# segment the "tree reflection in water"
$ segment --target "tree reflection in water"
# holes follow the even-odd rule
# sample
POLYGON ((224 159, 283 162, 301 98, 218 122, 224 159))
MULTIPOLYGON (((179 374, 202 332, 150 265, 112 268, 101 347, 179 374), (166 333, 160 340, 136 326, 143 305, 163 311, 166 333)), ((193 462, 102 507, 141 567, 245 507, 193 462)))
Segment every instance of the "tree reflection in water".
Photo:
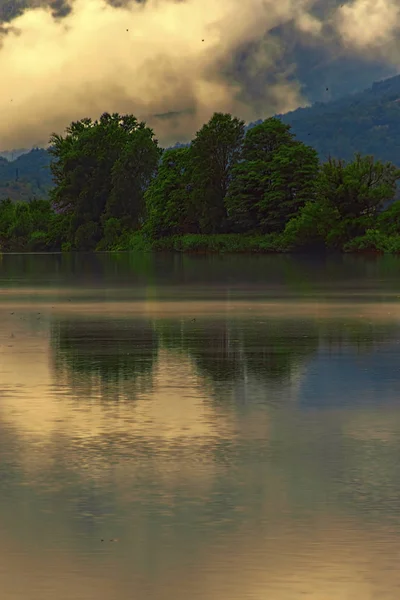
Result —
POLYGON ((52 327, 51 337, 54 354, 54 367, 58 378, 62 377, 73 389, 81 394, 85 388, 92 394, 97 389, 103 399, 108 398, 131 397, 150 388, 152 379, 152 371, 158 355, 158 336, 154 331, 151 323, 141 320, 115 320, 95 319, 87 320, 70 318, 56 321, 52 327))

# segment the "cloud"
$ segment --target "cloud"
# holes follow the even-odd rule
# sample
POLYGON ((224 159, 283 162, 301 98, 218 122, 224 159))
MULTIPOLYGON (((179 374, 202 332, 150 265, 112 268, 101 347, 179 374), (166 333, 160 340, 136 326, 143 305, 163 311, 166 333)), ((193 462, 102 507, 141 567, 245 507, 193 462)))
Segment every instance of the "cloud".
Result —
MULTIPOLYGON (((310 100, 303 92, 304 82, 297 76, 302 60, 301 44, 316 47, 330 44, 335 35, 346 45, 357 25, 355 4, 336 11, 337 6, 315 0, 250 0, 245 3, 241 0, 150 0, 146 2, 90 0, 56 0, 48 4, 36 0, 27 7, 23 2, 15 6, 15 15, 2 25, 0 56, 3 94, 0 99, 0 150, 18 146, 46 145, 52 131, 61 132, 70 122, 87 116, 98 118, 102 112, 132 113, 152 126, 162 144, 188 140, 217 111, 231 112, 247 121, 294 109, 310 100), (331 38, 325 34, 330 25, 331 38), (297 40, 295 48, 289 39, 297 40)), ((378 21, 370 20, 368 24, 372 31, 378 21)), ((357 0, 359 5, 367 4, 367 0, 357 0)))
POLYGON ((355 0, 338 8, 336 19, 337 29, 346 45, 362 52, 366 51, 373 55, 380 54, 391 62, 398 63, 400 56, 400 5, 398 0, 355 0))

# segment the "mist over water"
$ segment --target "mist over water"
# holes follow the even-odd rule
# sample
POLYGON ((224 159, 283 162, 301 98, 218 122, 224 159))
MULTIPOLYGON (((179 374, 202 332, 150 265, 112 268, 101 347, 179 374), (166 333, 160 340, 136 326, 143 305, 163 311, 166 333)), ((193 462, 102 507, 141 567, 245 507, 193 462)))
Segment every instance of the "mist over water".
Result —
POLYGON ((321 259, 278 257, 201 257, 82 254, 78 255, 2 255, 0 267, 0 590, 11 600, 148 598, 155 599, 197 598, 294 600, 299 597, 341 599, 399 598, 398 556, 400 550, 399 485, 400 416, 399 403, 399 259, 391 257, 369 260, 352 257, 321 259))

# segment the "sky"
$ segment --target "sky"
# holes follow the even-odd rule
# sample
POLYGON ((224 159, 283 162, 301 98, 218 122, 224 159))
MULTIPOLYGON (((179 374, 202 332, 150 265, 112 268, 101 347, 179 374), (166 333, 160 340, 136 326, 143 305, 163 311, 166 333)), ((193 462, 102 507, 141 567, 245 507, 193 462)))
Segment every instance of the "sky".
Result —
POLYGON ((15 2, 0 0, 0 13, 4 19, 0 31, 0 65, 2 77, 2 94, 0 98, 0 151, 19 147, 46 146, 52 132, 62 133, 70 122, 86 117, 98 118, 103 112, 130 113, 150 124, 162 145, 190 140, 215 111, 231 112, 247 122, 292 110, 316 100, 329 100, 333 96, 368 86, 375 79, 399 72, 400 53, 400 4, 398 0, 356 0, 342 3, 338 0, 249 0, 148 0, 144 2, 130 1, 77 0, 48 2, 37 0, 22 0, 15 2))

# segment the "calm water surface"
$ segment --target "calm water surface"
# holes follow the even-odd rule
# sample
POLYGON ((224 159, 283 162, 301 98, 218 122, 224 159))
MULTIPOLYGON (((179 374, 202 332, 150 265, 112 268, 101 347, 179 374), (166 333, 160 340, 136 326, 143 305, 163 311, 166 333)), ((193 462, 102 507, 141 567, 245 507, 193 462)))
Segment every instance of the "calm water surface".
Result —
POLYGON ((395 258, 372 259, 343 257, 316 260, 286 257, 202 257, 85 254, 77 255, 0 255, 0 598, 7 600, 296 600, 399 600, 400 590, 400 261, 395 258))

